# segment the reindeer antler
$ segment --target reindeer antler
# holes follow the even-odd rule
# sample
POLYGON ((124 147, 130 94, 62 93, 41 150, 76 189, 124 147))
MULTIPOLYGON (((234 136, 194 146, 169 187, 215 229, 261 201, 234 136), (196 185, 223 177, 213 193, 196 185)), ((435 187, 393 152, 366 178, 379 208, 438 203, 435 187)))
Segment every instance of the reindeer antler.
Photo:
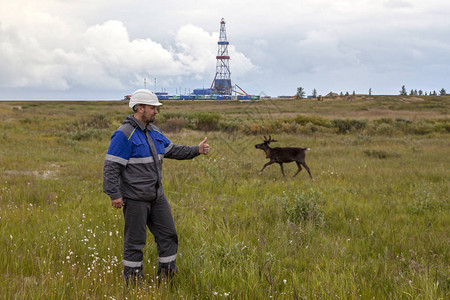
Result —
POLYGON ((277 142, 277 140, 272 139, 270 135, 269 134, 269 139, 266 138, 266 136, 264 136, 264 142, 268 144, 272 142, 277 142))

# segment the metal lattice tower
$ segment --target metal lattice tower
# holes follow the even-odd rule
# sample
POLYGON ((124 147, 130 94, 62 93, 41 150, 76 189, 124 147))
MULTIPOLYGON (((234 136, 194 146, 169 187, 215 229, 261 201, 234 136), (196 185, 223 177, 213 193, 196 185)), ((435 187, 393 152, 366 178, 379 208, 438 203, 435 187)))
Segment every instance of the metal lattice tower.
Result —
POLYGON ((229 42, 227 40, 226 34, 225 21, 222 17, 220 24, 220 34, 218 44, 218 52, 216 58, 217 59, 216 66, 216 72, 214 80, 211 87, 215 93, 225 95, 231 95, 232 91, 231 78, 230 79, 231 74, 229 64, 230 57, 228 54, 228 46, 229 42))

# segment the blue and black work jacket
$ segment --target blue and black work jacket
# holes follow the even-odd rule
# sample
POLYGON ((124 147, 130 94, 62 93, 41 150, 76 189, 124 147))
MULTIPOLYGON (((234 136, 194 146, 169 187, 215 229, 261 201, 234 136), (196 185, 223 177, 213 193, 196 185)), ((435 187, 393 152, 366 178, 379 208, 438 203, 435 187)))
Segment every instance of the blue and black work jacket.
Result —
POLYGON ((131 115, 127 117, 123 123, 112 136, 110 145, 108 149, 104 164, 103 181, 103 191, 113 200, 121 198, 143 201, 153 201, 159 195, 164 193, 161 182, 162 166, 162 162, 164 158, 169 158, 182 160, 187 159, 191 159, 199 155, 198 146, 185 146, 173 144, 157 127, 151 124, 145 126, 131 115), (154 157, 150 146, 150 142, 154 143, 154 148, 157 158, 154 157))

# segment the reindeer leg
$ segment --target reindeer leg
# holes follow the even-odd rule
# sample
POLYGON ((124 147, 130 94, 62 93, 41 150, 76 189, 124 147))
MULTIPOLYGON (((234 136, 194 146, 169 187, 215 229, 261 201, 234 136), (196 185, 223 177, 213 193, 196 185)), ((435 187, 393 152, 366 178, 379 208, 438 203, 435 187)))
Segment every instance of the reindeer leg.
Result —
POLYGON ((298 161, 296 161, 297 167, 298 165, 298 170, 297 171, 293 177, 294 179, 298 173, 302 170, 301 165, 298 161))
POLYGON ((279 163, 281 170, 282 173, 285 178, 286 178, 286 176, 284 172, 283 164, 281 163, 279 163))
POLYGON ((269 161, 269 162, 265 164, 259 173, 260 176, 265 168, 275 162, 271 161, 269 161))
POLYGON ((310 178, 313 180, 314 180, 312 176, 309 168, 306 164, 305 162, 301 162, 301 163, 305 168, 309 174, 310 178))

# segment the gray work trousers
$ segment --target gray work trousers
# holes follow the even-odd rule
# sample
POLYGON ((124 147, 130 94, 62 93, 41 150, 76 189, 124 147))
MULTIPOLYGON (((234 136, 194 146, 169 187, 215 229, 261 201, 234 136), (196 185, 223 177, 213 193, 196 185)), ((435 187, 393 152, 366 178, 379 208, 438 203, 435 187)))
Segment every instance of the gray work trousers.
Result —
POLYGON ((143 274, 143 253, 142 251, 146 244, 147 226, 154 237, 157 247, 159 265, 158 266, 158 276, 162 272, 168 273, 164 275, 172 275, 175 271, 175 263, 178 246, 178 238, 169 203, 165 195, 163 194, 153 201, 137 201, 128 199, 124 199, 125 204, 123 210, 125 222, 124 233, 124 275, 127 283, 132 275, 132 279, 142 278, 143 274))

